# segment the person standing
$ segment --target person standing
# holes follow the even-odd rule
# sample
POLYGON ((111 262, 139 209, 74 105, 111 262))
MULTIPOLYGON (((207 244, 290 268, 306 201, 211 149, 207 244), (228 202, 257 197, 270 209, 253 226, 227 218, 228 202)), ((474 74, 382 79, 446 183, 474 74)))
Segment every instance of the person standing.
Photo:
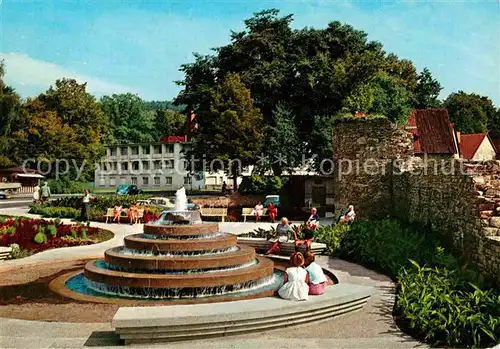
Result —
POLYGON ((49 187, 47 182, 46 181, 40 189, 40 194, 39 196, 42 203, 43 204, 50 198, 51 194, 50 187, 49 187))
POLYGON ((81 221, 87 222, 90 221, 90 201, 92 200, 92 196, 90 195, 89 190, 85 189, 84 191, 84 195, 82 199, 81 221))

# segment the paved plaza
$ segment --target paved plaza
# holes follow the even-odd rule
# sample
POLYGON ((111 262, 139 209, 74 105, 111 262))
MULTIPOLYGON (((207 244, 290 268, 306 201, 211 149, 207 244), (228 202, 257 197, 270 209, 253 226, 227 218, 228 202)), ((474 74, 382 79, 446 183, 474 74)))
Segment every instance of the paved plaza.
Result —
MULTIPOLYGON (((394 302, 394 284, 388 277, 349 262, 325 256, 319 256, 318 261, 322 267, 333 270, 341 283, 345 282, 375 287, 375 291, 367 305, 360 311, 314 324, 237 336, 198 341, 178 342, 167 344, 136 346, 144 348, 229 348, 383 348, 411 348, 425 346, 410 337, 403 334, 395 324, 392 317, 392 309, 394 302)), ((123 348, 109 323, 67 323, 32 321, 0 318, 0 348, 81 348, 85 347, 100 348, 123 348)), ((111 230, 115 235, 113 239, 96 245, 66 248, 45 251, 23 259, 1 262, 0 273, 22 266, 79 258, 101 257, 106 249, 122 244, 124 236, 142 231, 142 225, 137 225, 93 223, 91 225, 111 230)), ((220 229, 225 232, 240 233, 262 227, 269 227, 270 223, 220 223, 220 229)), ((0 214, 8 214, 29 216, 25 210, 15 209, 0 210, 0 214)))

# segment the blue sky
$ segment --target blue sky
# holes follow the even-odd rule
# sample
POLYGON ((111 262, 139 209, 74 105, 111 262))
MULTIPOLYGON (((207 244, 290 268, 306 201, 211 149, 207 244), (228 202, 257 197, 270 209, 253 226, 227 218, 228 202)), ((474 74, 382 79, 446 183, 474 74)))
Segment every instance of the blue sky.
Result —
POLYGON ((293 26, 299 28, 310 26, 318 28, 325 27, 329 21, 338 20, 368 32, 369 39, 381 41, 386 50, 413 61, 419 70, 428 67, 444 87, 442 97, 459 90, 478 93, 490 97, 500 108, 500 0, 466 1, 431 1, 417 0, 401 2, 368 0, 355 2, 327 0, 260 1, 256 0, 182 1, 153 0, 147 1, 122 0, 80 1, 44 0, 0 0, 1 7, 0 55, 6 62, 6 81, 25 97, 44 91, 58 78, 71 77, 88 82, 89 90, 97 95, 128 92, 133 92, 145 99, 165 100, 174 98, 180 89, 172 82, 183 77, 178 70, 181 64, 192 61, 192 52, 209 53, 210 48, 228 43, 230 30, 243 29, 243 20, 258 11, 269 8, 279 8, 283 14, 293 13, 295 18, 293 26))

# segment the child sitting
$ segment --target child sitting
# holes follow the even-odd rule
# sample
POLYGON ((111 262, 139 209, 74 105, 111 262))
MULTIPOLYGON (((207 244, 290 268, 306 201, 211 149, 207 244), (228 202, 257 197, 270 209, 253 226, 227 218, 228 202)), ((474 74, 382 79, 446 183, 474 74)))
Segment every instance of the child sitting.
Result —
POLYGON ((305 260, 304 264, 309 277, 309 289, 308 295, 320 295, 324 293, 325 288, 327 284, 327 280, 325 276, 321 267, 315 262, 315 258, 314 254, 310 251, 305 253, 305 260))
POLYGON ((308 274, 302 266, 304 265, 304 257, 301 252, 296 252, 291 255, 290 259, 291 267, 287 268, 285 272, 285 283, 278 291, 279 297, 290 300, 307 300, 309 291, 308 282, 309 281, 308 274))

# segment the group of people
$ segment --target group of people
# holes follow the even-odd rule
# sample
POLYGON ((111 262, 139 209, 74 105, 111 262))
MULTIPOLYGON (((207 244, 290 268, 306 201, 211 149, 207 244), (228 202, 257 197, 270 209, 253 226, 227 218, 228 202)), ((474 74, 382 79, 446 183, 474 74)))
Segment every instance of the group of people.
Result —
POLYGON ((320 265, 315 262, 315 255, 310 251, 308 251, 304 254, 295 251, 290 257, 290 267, 285 270, 284 283, 278 291, 278 295, 282 298, 290 300, 307 300, 309 295, 322 295, 327 285, 327 279, 320 265))
POLYGON ((277 226, 276 231, 276 237, 269 240, 273 243, 266 254, 276 254, 280 252, 280 244, 288 242, 293 237, 295 249, 297 252, 298 247, 302 245, 306 245, 306 250, 309 250, 314 239, 314 233, 319 225, 320 218, 316 208, 312 208, 310 216, 304 223, 301 230, 302 237, 298 236, 297 232, 291 226, 287 218, 283 217, 277 226))
MULTIPOLYGON (((274 223, 276 219, 277 213, 277 208, 273 202, 270 202, 267 209, 267 213, 271 222, 274 223)), ((252 212, 252 216, 253 214, 256 218, 256 221, 260 220, 260 217, 263 215, 264 211, 264 207, 262 203, 258 201, 258 203, 254 208, 252 212)))
MULTIPOLYGON (((127 216, 128 216, 130 223, 131 224, 135 224, 133 223, 137 220, 138 214, 138 210, 137 203, 132 203, 129 208, 127 216)), ((113 217, 113 222, 118 222, 116 223, 120 224, 120 220, 122 216, 122 212, 124 211, 123 205, 122 207, 121 203, 114 207, 113 211, 114 219, 113 217)))

